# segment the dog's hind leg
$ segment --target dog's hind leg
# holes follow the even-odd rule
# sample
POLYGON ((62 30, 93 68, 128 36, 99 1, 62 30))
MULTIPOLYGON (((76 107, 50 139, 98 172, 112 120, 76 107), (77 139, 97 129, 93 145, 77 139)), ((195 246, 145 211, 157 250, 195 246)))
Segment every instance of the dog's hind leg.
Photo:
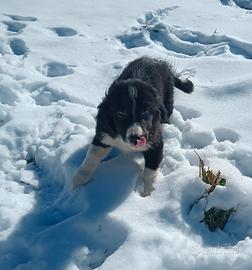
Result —
POLYGON ((164 100, 164 104, 161 105, 159 109, 160 111, 160 117, 161 115, 160 123, 169 123, 169 119, 173 111, 173 104, 169 103, 164 100))
POLYGON ((163 95, 162 93, 163 98, 161 108, 162 106, 161 114, 162 118, 161 116, 161 123, 169 123, 169 119, 172 114, 174 106, 174 87, 173 83, 170 78, 164 82, 163 89, 163 95), (162 114, 162 109, 165 113, 162 114))

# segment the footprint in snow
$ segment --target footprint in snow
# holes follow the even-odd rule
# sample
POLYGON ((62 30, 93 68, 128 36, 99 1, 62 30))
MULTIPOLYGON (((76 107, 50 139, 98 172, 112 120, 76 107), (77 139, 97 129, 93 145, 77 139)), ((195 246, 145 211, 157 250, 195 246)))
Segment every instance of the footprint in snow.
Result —
MULTIPOLYGON (((16 100, 17 100, 17 96, 16 95, 11 88, 8 87, 3 85, 0 85, 0 104, 6 104, 12 106, 14 105, 16 100)), ((0 116, 1 118, 1 113, 0 116)))
POLYGON ((249 0, 220 0, 221 4, 223 5, 232 6, 236 6, 240 8, 248 10, 252 10, 252 2, 249 0))
POLYGON ((150 39, 149 41, 147 36, 146 38, 146 33, 142 31, 135 31, 137 32, 132 31, 132 33, 128 34, 124 34, 117 37, 120 39, 120 40, 124 45, 127 49, 132 49, 132 48, 148 46, 151 42, 150 39))
POLYGON ((198 130, 191 127, 185 130, 182 135, 182 146, 185 148, 190 148, 201 149, 208 146, 209 145, 216 140, 219 142, 228 141, 234 143, 238 141, 240 137, 239 134, 232 130, 227 128, 215 128, 213 131, 209 130, 210 131, 204 130, 198 130))
POLYGON ((239 140, 240 137, 239 134, 232 130, 227 128, 215 128, 214 130, 215 136, 218 142, 227 141, 225 140, 230 141, 233 143, 234 143, 239 140))
POLYGON ((175 108, 175 109, 179 111, 184 121, 189 120, 187 119, 191 120, 192 119, 201 117, 201 112, 198 111, 194 109, 185 107, 185 106, 176 105, 175 108))
POLYGON ((30 16, 24 16, 16 15, 4 14, 13 20, 16 21, 24 21, 29 22, 27 21, 31 22, 34 22, 38 20, 36 17, 30 16))
MULTIPOLYGON (((4 125, 6 124, 4 123, 7 123, 9 119, 8 114, 6 111, 0 109, 0 127, 4 125)), ((0 93, 1 95, 1 91, 0 93)))
POLYGON ((41 70, 38 68, 39 71, 44 75, 48 77, 52 77, 63 76, 68 75, 73 73, 74 71, 73 69, 68 67, 66 64, 58 62, 52 61, 54 62, 50 62, 44 65, 41 70))
POLYGON ((215 138, 215 136, 214 132, 211 131, 199 130, 193 128, 189 128, 183 132, 182 135, 182 141, 181 143, 183 148, 190 149, 201 149, 205 147, 206 147, 214 142, 215 138))
POLYGON ((13 53, 14 54, 18 56, 23 55, 27 55, 28 51, 28 47, 27 49, 25 42, 21 39, 17 38, 15 38, 10 41, 10 46, 13 53))
POLYGON ((55 102, 59 102, 57 101, 62 100, 68 101, 70 100, 68 96, 65 94, 58 91, 47 86, 43 86, 39 88, 32 93, 32 97, 33 97, 37 105, 44 106, 48 106, 55 102))
POLYGON ((26 26, 26 24, 18 22, 14 21, 16 22, 10 21, 3 21, 3 22, 7 27, 7 31, 13 32, 16 33, 20 33, 26 26))
POLYGON ((51 29, 59 36, 62 37, 73 36, 77 34, 77 31, 71 28, 67 27, 55 27, 51 29))
POLYGON ((224 5, 230 5, 231 4, 231 0, 220 0, 221 4, 224 5))

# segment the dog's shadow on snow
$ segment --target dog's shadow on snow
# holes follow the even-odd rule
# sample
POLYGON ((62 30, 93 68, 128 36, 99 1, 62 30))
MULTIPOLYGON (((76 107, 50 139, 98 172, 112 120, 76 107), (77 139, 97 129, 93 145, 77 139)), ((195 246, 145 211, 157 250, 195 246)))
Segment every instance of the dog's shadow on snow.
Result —
POLYGON ((49 269, 60 270, 69 265, 70 261, 75 263, 80 268, 95 268, 102 264, 107 257, 120 247, 127 237, 128 231, 125 225, 108 214, 125 200, 135 187, 139 172, 139 165, 130 158, 126 156, 113 152, 101 163, 91 182, 75 191, 71 191, 69 187, 74 172, 81 163, 85 155, 83 149, 73 154, 63 165, 67 179, 66 180, 69 184, 64 187, 59 186, 53 181, 49 182, 50 180, 45 171, 38 170, 38 174, 41 181, 40 189, 36 193, 36 203, 31 211, 21 219, 13 233, 4 241, 0 242, 0 254, 5 255, 0 258, 0 268, 7 270, 16 268, 18 266, 22 265, 23 269, 33 269, 40 270, 49 269))

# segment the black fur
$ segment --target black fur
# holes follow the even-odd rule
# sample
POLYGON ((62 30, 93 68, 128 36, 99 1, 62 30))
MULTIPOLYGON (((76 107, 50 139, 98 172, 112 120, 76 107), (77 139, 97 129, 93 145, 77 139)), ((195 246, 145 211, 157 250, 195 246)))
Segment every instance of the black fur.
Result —
POLYGON ((116 138, 119 134, 125 142, 127 129, 134 123, 139 123, 144 132, 150 147, 144 150, 144 155, 146 167, 155 170, 158 168, 162 159, 163 141, 160 128, 160 123, 168 123, 173 110, 173 106, 174 86, 187 93, 193 92, 193 83, 189 80, 182 81, 176 75, 169 64, 165 61, 155 59, 147 57, 143 57, 133 61, 124 69, 119 77, 113 82, 100 105, 98 107, 96 134, 93 141, 94 145, 105 147, 114 146, 103 143, 103 138, 104 134, 108 134, 112 138, 116 138))

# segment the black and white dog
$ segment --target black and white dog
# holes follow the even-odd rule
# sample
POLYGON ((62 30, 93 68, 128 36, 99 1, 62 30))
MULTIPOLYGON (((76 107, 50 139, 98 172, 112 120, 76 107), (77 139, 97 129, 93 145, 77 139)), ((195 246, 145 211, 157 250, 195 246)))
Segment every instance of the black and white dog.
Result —
POLYGON ((173 98, 174 86, 187 93, 193 92, 193 84, 189 79, 183 80, 175 74, 168 62, 147 57, 143 57, 133 61, 123 70, 121 74, 111 85, 103 100, 98 107, 96 133, 94 137, 85 159, 73 179, 73 189, 88 183, 102 159, 109 153, 112 147, 118 148, 125 152, 134 151, 139 151, 143 153, 145 161, 145 168, 141 176, 144 186, 143 196, 149 196, 153 188, 153 183, 157 175, 159 166, 162 160, 163 143, 160 125, 162 123, 168 123, 173 110, 173 98))

